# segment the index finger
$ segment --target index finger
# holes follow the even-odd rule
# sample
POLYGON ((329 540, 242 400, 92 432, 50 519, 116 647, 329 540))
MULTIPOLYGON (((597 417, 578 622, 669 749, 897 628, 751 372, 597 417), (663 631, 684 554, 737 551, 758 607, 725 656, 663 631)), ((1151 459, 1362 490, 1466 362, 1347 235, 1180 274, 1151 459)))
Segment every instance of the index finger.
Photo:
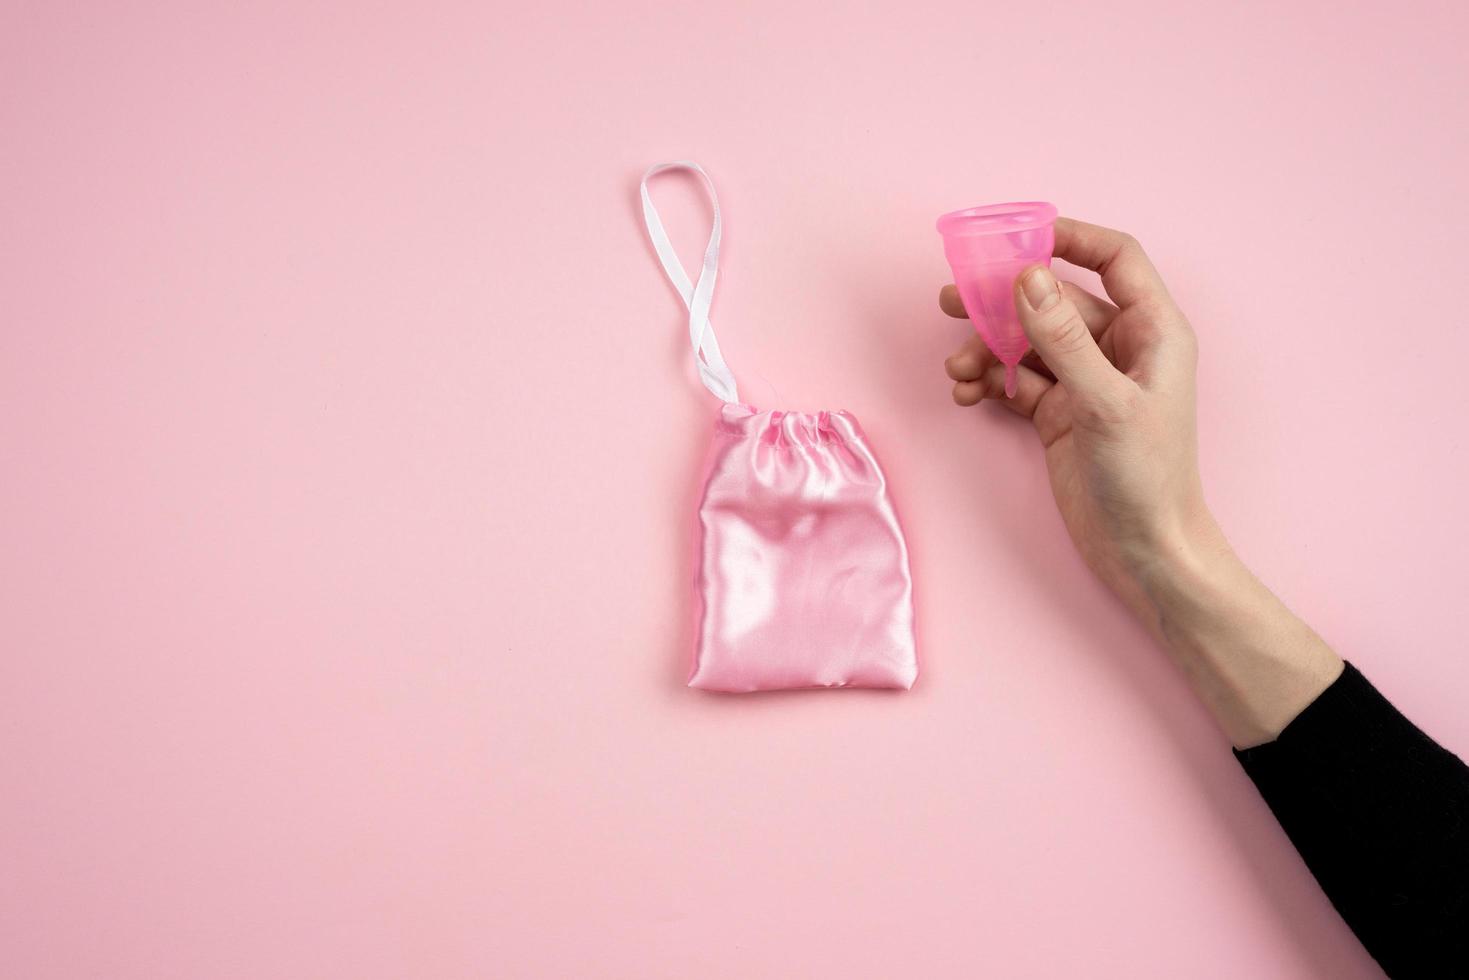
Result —
POLYGON ((1169 299, 1166 286, 1136 238, 1123 232, 1060 216, 1055 222, 1054 256, 1098 273, 1109 296, 1121 307, 1128 307, 1150 299, 1169 299))

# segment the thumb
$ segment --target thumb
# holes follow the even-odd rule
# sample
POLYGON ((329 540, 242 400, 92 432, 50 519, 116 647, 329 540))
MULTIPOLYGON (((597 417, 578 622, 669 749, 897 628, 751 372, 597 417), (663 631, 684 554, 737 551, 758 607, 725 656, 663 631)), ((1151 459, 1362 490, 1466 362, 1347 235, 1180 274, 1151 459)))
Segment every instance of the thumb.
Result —
POLYGON ((1035 265, 1023 271, 1014 285, 1016 309, 1024 332, 1047 366, 1066 387, 1072 400, 1079 403, 1105 401, 1117 394, 1124 378, 1102 353, 1076 306, 1061 291, 1053 274, 1044 265, 1035 265))

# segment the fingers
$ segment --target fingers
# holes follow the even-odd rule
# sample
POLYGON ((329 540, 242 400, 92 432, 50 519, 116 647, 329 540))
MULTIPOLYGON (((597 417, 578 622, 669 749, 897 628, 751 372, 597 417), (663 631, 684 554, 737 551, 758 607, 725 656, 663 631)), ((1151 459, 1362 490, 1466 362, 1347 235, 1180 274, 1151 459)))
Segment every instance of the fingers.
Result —
MULTIPOLYGON (((954 381, 971 381, 979 379, 997 360, 978 334, 970 336, 960 348, 945 361, 945 371, 954 381)), ((1030 368, 1047 380, 1054 381, 1054 377, 1034 350, 1026 352, 1020 363, 1030 368)))
POLYGON ((1005 397, 1004 392, 1005 377, 1003 365, 993 359, 981 376, 972 380, 964 380, 956 383, 953 390, 953 399, 959 406, 972 406, 987 398, 1001 403, 1008 409, 1028 419, 1033 418, 1043 398, 1052 390, 1054 383, 1023 364, 1017 368, 1017 389, 1014 397, 1005 397))
POLYGON ((1154 266, 1135 238, 1123 232, 1063 217, 1056 220, 1054 256, 1098 273, 1109 297, 1121 308, 1152 300, 1170 301, 1166 287, 1154 266))
POLYGON ((956 381, 973 381, 980 378, 991 362, 996 361, 993 355, 977 334, 968 338, 960 349, 944 361, 945 370, 949 377, 956 381))
POLYGON ((1081 314, 1089 330, 1094 337, 1100 338, 1115 318, 1119 311, 1116 306, 1096 296, 1087 290, 1073 283, 1061 281, 1063 295, 1071 300, 1081 314))
MULTIPOLYGON (((1092 294, 1081 287, 1069 282, 1062 282, 1063 291, 1076 305, 1093 336, 1099 336, 1106 330, 1119 311, 1116 306, 1092 294)), ((939 298, 939 305, 942 311, 951 317, 968 319, 968 315, 955 285, 949 284, 942 287, 939 298)))
POLYGON ((1119 400, 1126 386, 1133 384, 1111 364, 1102 352, 1073 300, 1061 292, 1058 282, 1044 265, 1034 265, 1020 274, 1015 283, 1015 303, 1021 324, 1030 342, 1057 378, 1069 389, 1073 404, 1099 406, 1119 400))
POLYGON ((941 289, 939 299, 939 306, 944 313, 955 318, 968 318, 968 314, 959 295, 957 288, 954 284, 946 284, 941 289))

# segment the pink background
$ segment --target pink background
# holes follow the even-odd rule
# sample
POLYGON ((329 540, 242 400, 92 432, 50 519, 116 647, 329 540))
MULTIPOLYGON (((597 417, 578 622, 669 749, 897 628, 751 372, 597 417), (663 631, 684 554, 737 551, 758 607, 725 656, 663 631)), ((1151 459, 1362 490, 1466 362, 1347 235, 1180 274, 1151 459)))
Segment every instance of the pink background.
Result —
MULTIPOLYGON (((935 308, 945 270, 932 218, 950 208, 1030 196, 1140 236, 1202 336, 1200 425, 1210 500, 1261 575, 1434 736, 1469 750, 1464 630, 1466 327, 1457 281, 1469 211, 1463 4, 894 3, 785 3, 100 5, 6 3, 0 40, 0 973, 25 978, 376 977, 1376 977, 1168 663, 1079 565, 1053 512, 1032 434, 1003 413, 954 409, 940 363, 967 330, 935 308), (711 168, 727 210, 729 236, 714 318, 747 397, 766 407, 853 409, 885 459, 911 540, 924 674, 910 695, 832 692, 733 698, 686 691, 688 545, 695 474, 715 406, 693 378, 678 304, 656 267, 635 211, 636 178, 647 164, 682 155, 711 168)), ((677 239, 696 252, 706 217, 690 183, 670 179, 659 190, 677 239)))

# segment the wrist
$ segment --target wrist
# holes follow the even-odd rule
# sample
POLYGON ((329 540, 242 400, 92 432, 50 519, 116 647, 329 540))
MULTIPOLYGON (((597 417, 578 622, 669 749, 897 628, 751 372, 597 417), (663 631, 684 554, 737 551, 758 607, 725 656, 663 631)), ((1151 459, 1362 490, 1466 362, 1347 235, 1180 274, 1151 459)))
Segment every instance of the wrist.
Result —
POLYGON ((1203 636, 1250 619, 1266 600, 1275 599, 1254 576, 1231 547, 1218 524, 1205 509, 1200 508, 1186 518, 1173 522, 1171 527, 1136 565, 1136 578, 1150 626, 1173 652, 1183 656, 1205 645, 1203 636))
POLYGON ((1187 583, 1191 591, 1220 578, 1229 569, 1242 566, 1215 519, 1201 501, 1159 521, 1156 527, 1125 555, 1124 560, 1141 589, 1154 602, 1165 600, 1168 593, 1187 583))
POLYGON ((1211 517, 1169 537, 1140 569, 1138 581, 1146 621, 1235 746, 1242 748, 1270 741, 1341 673, 1342 663, 1328 645, 1259 581, 1235 553, 1211 517))

